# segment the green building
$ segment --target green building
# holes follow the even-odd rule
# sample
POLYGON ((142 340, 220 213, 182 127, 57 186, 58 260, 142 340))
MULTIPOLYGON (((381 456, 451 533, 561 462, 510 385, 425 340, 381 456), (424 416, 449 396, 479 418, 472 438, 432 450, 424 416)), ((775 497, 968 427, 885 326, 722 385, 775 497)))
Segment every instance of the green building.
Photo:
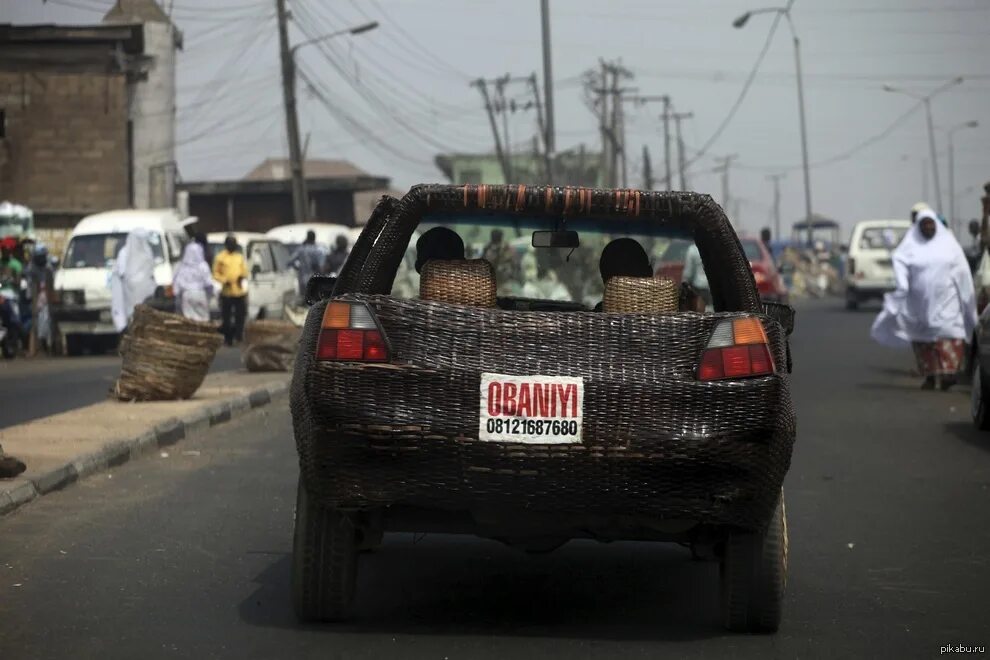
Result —
MULTIPOLYGON (((452 184, 470 184, 483 183, 492 184, 517 183, 538 185, 548 183, 543 156, 528 152, 512 154, 510 160, 511 180, 507 181, 498 158, 494 153, 475 154, 459 153, 437 155, 435 161, 438 167, 452 184)), ((583 146, 558 153, 554 159, 554 185, 601 186, 603 182, 601 175, 600 156, 597 152, 587 152, 583 146)))

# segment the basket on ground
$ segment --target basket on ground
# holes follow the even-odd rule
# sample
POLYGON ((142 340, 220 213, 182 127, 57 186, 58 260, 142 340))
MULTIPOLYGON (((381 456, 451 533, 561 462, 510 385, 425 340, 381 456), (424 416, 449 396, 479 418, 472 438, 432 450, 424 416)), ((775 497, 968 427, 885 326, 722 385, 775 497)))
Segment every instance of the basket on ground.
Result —
POLYGON ((242 360, 247 370, 252 372, 269 371, 288 371, 292 369, 302 328, 289 321, 277 320, 257 320, 246 325, 245 332, 245 340, 242 360))

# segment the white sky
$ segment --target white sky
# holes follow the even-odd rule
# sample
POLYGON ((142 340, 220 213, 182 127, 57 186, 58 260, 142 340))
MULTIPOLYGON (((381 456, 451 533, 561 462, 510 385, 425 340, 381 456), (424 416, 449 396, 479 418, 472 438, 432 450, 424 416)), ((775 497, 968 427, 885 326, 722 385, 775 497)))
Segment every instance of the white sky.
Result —
MULTIPOLYGON (((300 50, 301 70, 317 81, 334 114, 299 81, 303 134, 310 134, 309 156, 348 159, 371 173, 392 177, 397 188, 443 179, 432 163, 436 152, 491 150, 492 138, 478 92, 468 85, 471 78, 538 73, 542 79, 538 0, 287 0, 296 17, 290 33, 293 43, 372 19, 382 23, 377 31, 330 41, 326 52, 314 44, 300 50)), ((960 74, 968 80, 932 102, 936 126, 947 127, 976 119, 981 126, 955 134, 957 217, 979 217, 982 186, 990 176, 990 0, 796 0, 792 15, 802 41, 811 162, 838 156, 882 131, 916 102, 880 89, 887 82, 922 92, 960 74)), ((643 94, 670 94, 679 111, 693 111, 694 119, 684 123, 688 146, 698 148, 725 118, 768 35, 773 16, 756 16, 740 31, 730 25, 737 15, 762 4, 754 0, 551 0, 558 148, 584 143, 598 150, 596 120, 583 102, 579 76, 602 58, 619 60, 637 75, 628 84, 643 94)), ((286 154, 273 0, 173 0, 175 21, 185 36, 185 49, 179 56, 178 161, 184 180, 238 178, 265 157, 286 154)), ((788 168, 781 190, 784 227, 804 214, 793 49, 787 28, 782 22, 758 76, 738 113, 708 154, 693 166, 689 187, 721 197, 721 182, 712 157, 738 153, 738 166, 731 171, 731 194, 740 201, 736 223, 750 233, 769 223, 772 186, 765 175, 788 168)), ((859 218, 903 217, 924 192, 923 165, 928 153, 924 114, 920 109, 882 140, 849 158, 812 169, 813 209, 850 227, 859 218)), ((85 23, 98 21, 112 0, 1 0, 0 23, 85 23)), ((628 108, 631 185, 639 185, 642 146, 650 146, 655 173, 664 169, 658 104, 628 108)), ((517 112, 509 123, 513 143, 528 143, 536 129, 533 112, 517 112)), ((943 132, 937 134, 944 205, 948 208, 947 141, 943 132)), ((936 204, 929 173, 927 202, 936 204)))

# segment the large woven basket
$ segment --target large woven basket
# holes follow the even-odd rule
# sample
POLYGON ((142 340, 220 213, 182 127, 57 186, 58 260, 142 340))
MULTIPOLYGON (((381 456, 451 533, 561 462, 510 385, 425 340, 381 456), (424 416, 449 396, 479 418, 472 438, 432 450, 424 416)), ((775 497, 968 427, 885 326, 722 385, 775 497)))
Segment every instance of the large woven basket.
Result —
POLYGON ((496 278, 492 264, 482 258, 473 260, 429 260, 423 267, 420 280, 420 296, 422 300, 480 307, 494 308, 496 304, 496 278))
POLYGON ((679 291, 673 280, 660 277, 638 277, 616 276, 610 278, 605 285, 602 306, 603 312, 622 313, 665 313, 679 311, 679 291))
POLYGON ((276 320, 259 320, 247 324, 245 331, 245 341, 242 360, 247 370, 252 372, 265 371, 290 371, 293 366, 302 329, 290 321, 276 320))
POLYGON ((213 324, 189 320, 179 315, 157 311, 145 305, 140 305, 136 309, 131 323, 121 341, 120 352, 123 358, 122 370, 113 390, 114 396, 121 400, 137 400, 141 401, 187 399, 193 395, 202 383, 222 342, 222 337, 213 324))

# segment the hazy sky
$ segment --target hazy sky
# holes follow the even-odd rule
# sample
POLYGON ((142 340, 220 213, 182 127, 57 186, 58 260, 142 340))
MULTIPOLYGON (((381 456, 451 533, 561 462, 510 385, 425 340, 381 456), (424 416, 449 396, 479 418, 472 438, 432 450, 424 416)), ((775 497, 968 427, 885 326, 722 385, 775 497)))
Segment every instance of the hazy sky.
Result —
MULTIPOLYGON (((955 133, 957 216, 979 217, 981 185, 990 179, 990 0, 796 0, 792 16, 802 42, 811 162, 829 161, 812 169, 813 210, 847 225, 864 218, 903 217, 924 192, 923 165, 929 153, 924 113, 919 109, 881 139, 847 159, 835 159, 885 130, 917 101, 881 90, 885 82, 923 93, 960 74, 967 81, 932 101, 936 127, 945 128, 976 119, 981 127, 955 133)), ((539 0, 287 0, 295 19, 290 32, 293 43, 372 19, 381 22, 379 30, 300 50, 300 69, 320 90, 317 96, 299 80, 302 132, 310 135, 309 156, 348 159, 371 173, 391 176, 397 188, 443 179, 432 163, 436 152, 491 150, 492 137, 473 78, 541 72, 539 0)), ((726 117, 767 38, 773 16, 756 16, 742 29, 732 29, 732 20, 745 10, 765 5, 754 0, 551 0, 557 139, 559 149, 583 143, 599 149, 596 120, 584 103, 579 76, 602 58, 621 61, 636 77, 626 83, 644 94, 670 94, 677 109, 695 114, 684 126, 688 148, 699 148, 726 117)), ((265 157, 286 154, 273 0, 174 0, 173 17, 186 39, 179 60, 178 161, 185 180, 238 178, 265 157)), ((736 223, 750 233, 769 223, 772 187, 766 175, 787 170, 781 189, 784 227, 804 214, 793 46, 783 22, 741 108, 707 155, 692 165, 688 187, 722 197, 714 156, 739 154, 730 181, 732 196, 740 201, 736 223)), ((0 23, 85 23, 99 20, 112 0, 1 0, 0 23)), ((639 185, 642 147, 650 146, 655 172, 664 169, 659 105, 627 108, 631 185, 639 185)), ((519 111, 510 120, 512 143, 529 143, 535 130, 535 114, 519 111)), ((948 208, 947 141, 942 130, 937 133, 943 202, 948 208)), ((927 201, 935 205, 931 174, 927 174, 927 201)), ((527 92, 521 85, 511 92, 521 100, 527 92)))

